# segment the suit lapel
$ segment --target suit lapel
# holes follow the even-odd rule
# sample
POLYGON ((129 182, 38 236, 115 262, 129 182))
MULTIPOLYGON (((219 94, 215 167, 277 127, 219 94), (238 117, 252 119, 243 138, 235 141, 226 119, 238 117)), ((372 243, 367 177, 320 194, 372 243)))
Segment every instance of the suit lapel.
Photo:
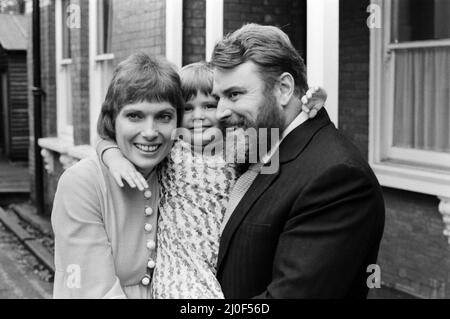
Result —
POLYGON ((280 163, 282 164, 293 160, 297 158, 309 143, 313 137, 319 130, 325 126, 332 124, 326 111, 323 107, 314 119, 308 120, 299 126, 290 133, 283 141, 280 146, 280 163))
POLYGON ((276 179, 278 176, 282 165, 298 157, 315 134, 323 127, 331 123, 324 108, 318 114, 314 120, 309 120, 292 131, 282 142, 278 151, 272 156, 279 156, 280 160, 280 167, 275 174, 259 174, 237 206, 231 216, 221 236, 217 267, 218 271, 228 249, 232 238, 237 229, 254 204, 258 199, 276 179))
POLYGON ((274 174, 258 175, 248 190, 235 209, 227 223, 222 234, 220 242, 220 246, 218 258, 217 269, 218 269, 225 254, 228 249, 230 241, 236 230, 241 223, 244 218, 249 211, 255 201, 259 198, 278 176, 279 170, 274 174))

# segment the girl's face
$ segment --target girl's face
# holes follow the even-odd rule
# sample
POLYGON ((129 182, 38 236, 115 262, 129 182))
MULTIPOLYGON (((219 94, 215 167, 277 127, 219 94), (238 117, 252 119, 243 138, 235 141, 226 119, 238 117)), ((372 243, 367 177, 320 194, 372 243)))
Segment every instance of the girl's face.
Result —
POLYGON ((217 100, 210 95, 206 95, 201 92, 197 92, 197 95, 186 102, 184 112, 182 123, 182 127, 189 129, 191 133, 191 143, 195 145, 206 145, 211 141, 212 135, 217 130, 218 122, 216 116, 217 100))
POLYGON ((120 111, 116 118, 115 125, 116 141, 123 155, 134 164, 139 171, 145 176, 149 174, 157 164, 159 164, 169 153, 173 144, 171 136, 177 125, 177 118, 176 109, 168 102, 139 102, 137 103, 125 105, 120 111))

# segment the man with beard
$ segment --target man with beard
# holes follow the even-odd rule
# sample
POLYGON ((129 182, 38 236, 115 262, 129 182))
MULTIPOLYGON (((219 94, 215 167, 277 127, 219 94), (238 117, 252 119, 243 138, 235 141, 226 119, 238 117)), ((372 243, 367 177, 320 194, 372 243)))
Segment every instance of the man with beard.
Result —
MULTIPOLYGON (((355 147, 338 132, 323 108, 313 120, 305 121, 307 117, 301 110, 300 98, 308 88, 304 62, 285 33, 276 27, 249 24, 227 36, 215 46, 211 62, 214 68, 214 80, 213 93, 218 101, 217 115, 224 129, 230 134, 252 128, 257 130, 257 139, 248 138, 243 140, 248 152, 268 142, 261 129, 279 129, 280 143, 271 146, 266 154, 258 152, 257 162, 244 163, 245 173, 239 178, 231 195, 223 227, 217 267, 217 275, 226 298, 365 298, 368 292, 367 281, 367 267, 376 262, 384 225, 384 204, 381 189, 371 169, 355 147), (279 167, 274 174, 264 174, 263 169, 279 159, 279 167)), ((247 162, 252 156, 246 155, 247 162)))

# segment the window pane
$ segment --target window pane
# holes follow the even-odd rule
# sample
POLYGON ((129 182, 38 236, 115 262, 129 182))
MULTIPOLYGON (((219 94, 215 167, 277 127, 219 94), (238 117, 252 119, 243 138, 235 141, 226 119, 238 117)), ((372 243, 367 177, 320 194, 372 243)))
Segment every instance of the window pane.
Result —
POLYGON ((450 47, 443 47, 439 48, 426 48, 403 50, 396 51, 395 56, 394 123, 393 146, 439 152, 450 152, 450 47))
POLYGON ((68 23, 69 14, 70 14, 67 9, 70 4, 70 0, 62 0, 62 58, 65 59, 70 59, 71 57, 71 44, 70 29, 68 23))
POLYGON ((450 38, 450 0, 393 0, 392 22, 393 30, 391 41, 395 43, 400 42, 432 40, 450 38))
POLYGON ((113 9, 111 0, 98 0, 98 19, 97 30, 98 32, 97 37, 98 41, 97 46, 97 53, 102 54, 111 53, 112 26, 112 19, 113 9))

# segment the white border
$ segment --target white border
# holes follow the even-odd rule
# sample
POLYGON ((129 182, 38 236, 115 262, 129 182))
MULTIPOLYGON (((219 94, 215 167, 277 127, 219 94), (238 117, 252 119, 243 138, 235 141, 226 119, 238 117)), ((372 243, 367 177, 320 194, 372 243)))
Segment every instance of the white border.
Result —
POLYGON ((166 58, 171 62, 175 64, 177 68, 181 68, 182 64, 182 60, 183 28, 183 0, 166 0, 166 54, 166 58))
POLYGON ((307 73, 308 81, 310 86, 320 86, 324 87, 328 94, 326 108, 330 118, 337 127, 338 125, 339 103, 339 0, 307 0, 307 73))
POLYGON ((205 60, 210 61, 213 50, 216 43, 223 38, 223 28, 224 0, 206 0, 206 25, 205 56, 205 60))

